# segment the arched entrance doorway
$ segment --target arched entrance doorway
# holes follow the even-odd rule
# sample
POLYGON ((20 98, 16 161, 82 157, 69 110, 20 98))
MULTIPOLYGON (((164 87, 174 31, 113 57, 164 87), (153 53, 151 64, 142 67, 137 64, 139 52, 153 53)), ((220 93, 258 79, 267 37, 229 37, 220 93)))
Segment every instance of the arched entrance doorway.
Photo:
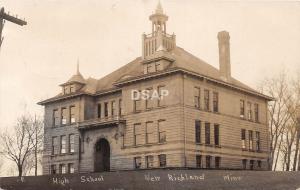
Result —
POLYGON ((95 167, 95 172, 109 171, 110 169, 110 147, 109 142, 105 139, 101 138, 103 139, 98 140, 95 146, 95 163, 94 169, 95 167))

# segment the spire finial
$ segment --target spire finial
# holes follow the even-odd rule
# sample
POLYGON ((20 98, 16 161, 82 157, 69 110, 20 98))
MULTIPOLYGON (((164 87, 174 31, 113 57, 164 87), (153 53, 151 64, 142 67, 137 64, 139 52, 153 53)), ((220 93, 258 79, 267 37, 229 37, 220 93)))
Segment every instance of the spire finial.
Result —
POLYGON ((77 75, 79 75, 80 74, 79 69, 79 57, 77 60, 77 75))
POLYGON ((160 0, 159 0, 156 8, 155 13, 159 14, 163 14, 163 10, 160 0))

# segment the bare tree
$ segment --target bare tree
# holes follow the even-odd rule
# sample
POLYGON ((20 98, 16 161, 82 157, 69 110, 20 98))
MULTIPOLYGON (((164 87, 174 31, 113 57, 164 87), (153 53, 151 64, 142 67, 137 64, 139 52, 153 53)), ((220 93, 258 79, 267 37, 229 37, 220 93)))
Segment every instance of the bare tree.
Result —
POLYGON ((295 100, 293 104, 295 109, 292 115, 292 119, 294 123, 295 127, 296 134, 295 135, 295 152, 293 166, 293 171, 296 171, 297 169, 297 164, 298 166, 298 171, 300 171, 300 71, 297 76, 297 77, 293 83, 294 98, 295 100))
POLYGON ((3 143, 3 150, 4 156, 15 163, 18 170, 18 176, 23 176, 23 171, 27 169, 26 168, 28 162, 29 156, 33 153, 34 147, 34 143, 33 145, 32 141, 34 134, 33 126, 33 122, 31 117, 26 115, 24 115, 18 119, 17 122, 16 126, 8 132, 8 131, 1 133, 0 137, 3 143))
POLYGON ((287 126, 285 134, 285 155, 286 153, 285 158, 286 159, 285 162, 286 165, 285 170, 288 171, 289 171, 291 167, 292 158, 294 150, 293 151, 293 146, 295 142, 296 132, 295 127, 292 125, 288 125, 290 126, 287 126))
POLYGON ((291 88, 291 96, 287 99, 284 100, 287 110, 286 109, 288 116, 289 114, 289 119, 287 123, 287 126, 284 131, 285 131, 285 140, 287 148, 287 152, 286 171, 292 170, 296 171, 297 159, 299 152, 299 126, 298 121, 300 110, 300 87, 300 78, 298 75, 298 79, 295 81, 291 80, 290 84, 291 88))
MULTIPOLYGON (((295 161, 293 162, 296 162, 297 161, 297 157, 298 155, 298 164, 297 162, 298 166, 297 171, 300 171, 300 145, 299 147, 300 141, 300 115, 297 120, 298 122, 297 138, 296 151, 295 161)), ((296 168, 296 164, 295 163, 294 168, 296 168)))
POLYGON ((279 75, 274 77, 270 79, 265 79, 261 84, 260 88, 261 92, 265 93, 274 98, 276 100, 269 103, 268 111, 269 113, 269 121, 270 143, 270 150, 269 169, 275 170, 278 169, 278 163, 282 164, 282 169, 287 171, 292 170, 296 170, 297 164, 299 169, 300 159, 300 75, 295 79, 287 75, 285 71, 282 71, 279 75))
POLYGON ((284 139, 282 135, 286 126, 286 125, 290 118, 290 116, 287 111, 286 101, 290 99, 291 95, 291 92, 289 88, 287 76, 284 71, 280 75, 275 77, 271 79, 265 79, 261 84, 259 88, 261 92, 262 92, 274 98, 276 100, 269 103, 268 111, 269 113, 269 121, 270 143, 270 150, 269 169, 274 171, 277 167, 278 158, 280 153, 280 147, 278 147, 282 145, 282 140, 284 139))
POLYGON ((36 177, 37 175, 38 167, 39 159, 38 161, 39 156, 42 152, 43 149, 44 129, 43 121, 35 116, 34 118, 33 127, 33 131, 34 135, 33 136, 32 141, 34 148, 34 171, 36 177))
POLYGON ((1 156, 1 151, 0 154, 0 174, 2 173, 2 169, 1 171, 3 164, 3 160, 1 156))

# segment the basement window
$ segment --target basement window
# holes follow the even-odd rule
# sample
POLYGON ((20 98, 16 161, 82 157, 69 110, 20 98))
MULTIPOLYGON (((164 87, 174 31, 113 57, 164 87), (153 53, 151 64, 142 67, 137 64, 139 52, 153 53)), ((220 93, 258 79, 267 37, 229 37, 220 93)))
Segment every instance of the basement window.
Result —
POLYGON ((153 161, 154 163, 154 158, 151 154, 150 156, 146 156, 146 164, 147 168, 153 168, 154 164, 153 161))
POLYGON ((52 165, 50 166, 51 168, 51 174, 57 174, 57 169, 56 165, 52 165))
POLYGON ((215 157, 215 168, 218 169, 220 168, 221 157, 215 157))
POLYGON ((69 163, 68 166, 68 173, 72 174, 73 173, 75 172, 74 164, 73 163, 69 163))
POLYGON ((243 169, 246 170, 247 168, 247 159, 243 159, 242 161, 243 169))
POLYGON ((206 168, 211 168, 211 156, 206 156, 206 168))
POLYGON ((166 154, 160 154, 162 155, 158 155, 159 161, 159 166, 162 167, 166 167, 166 154))
POLYGON ((198 168, 202 168, 202 156, 200 155, 196 155, 196 167, 198 168))
POLYGON ((59 166, 60 174, 66 174, 66 165, 64 164, 60 164, 59 166))
POLYGON ((142 165, 141 161, 141 157, 135 157, 134 160, 135 169, 140 169, 141 167, 141 163, 142 165))

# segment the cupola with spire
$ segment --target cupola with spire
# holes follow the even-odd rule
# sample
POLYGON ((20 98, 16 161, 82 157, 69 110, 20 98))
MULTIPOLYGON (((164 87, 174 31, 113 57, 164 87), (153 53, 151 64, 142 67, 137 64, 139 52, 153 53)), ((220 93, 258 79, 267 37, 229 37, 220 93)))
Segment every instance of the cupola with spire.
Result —
POLYGON ((164 14, 164 12, 161 4, 160 1, 159 1, 155 11, 152 15, 150 15, 149 19, 152 23, 152 33, 147 35, 145 34, 142 35, 142 55, 143 59, 150 57, 158 51, 170 51, 176 47, 176 37, 173 33, 172 35, 168 34, 167 33, 167 27, 166 23, 168 20, 168 16, 164 14))
POLYGON ((86 84, 86 81, 82 75, 79 70, 79 60, 77 63, 77 69, 76 74, 75 74, 66 82, 60 85, 61 87, 62 85, 63 94, 68 94, 77 92, 80 89, 86 84))

